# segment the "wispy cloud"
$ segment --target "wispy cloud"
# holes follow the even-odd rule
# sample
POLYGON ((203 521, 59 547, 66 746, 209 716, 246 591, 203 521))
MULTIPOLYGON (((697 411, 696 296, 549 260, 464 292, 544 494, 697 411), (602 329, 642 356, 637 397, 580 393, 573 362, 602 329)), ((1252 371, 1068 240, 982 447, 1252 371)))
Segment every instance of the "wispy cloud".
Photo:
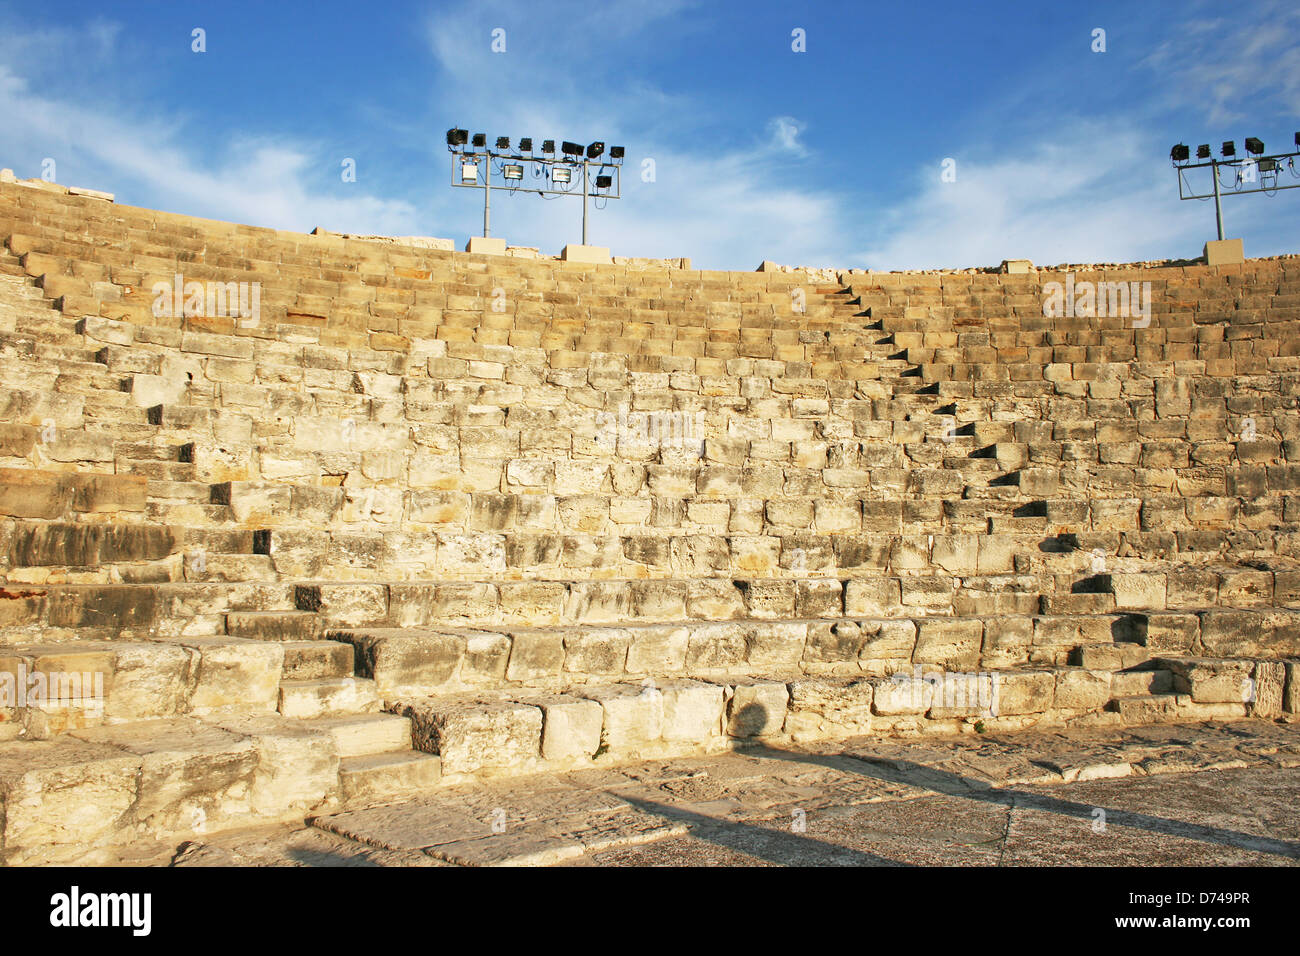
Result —
MULTIPOLYGON (((1206 17, 1194 16, 1184 20, 1170 19, 1167 37, 1140 63, 1152 73, 1163 99, 1204 111, 1208 123, 1216 125, 1237 122, 1263 110, 1280 109, 1295 115, 1300 111, 1300 8, 1287 0, 1255 5, 1252 18, 1244 19, 1236 15, 1206 17)), ((1191 9, 1224 9, 1200 4, 1191 9)))
POLYGON ((958 157, 955 181, 943 181, 939 161, 919 168, 911 199, 894 206, 881 223, 882 234, 862 251, 859 258, 869 267, 882 269, 994 266, 1005 258, 1029 258, 1041 264, 1095 261, 1127 261, 1148 258, 1152 249, 1164 249, 1163 256, 1196 255, 1205 236, 1197 218, 1205 211, 1178 204, 1170 170, 1148 163, 1142 134, 1136 129, 1064 117, 1058 117, 1058 138, 1006 159, 991 150, 980 150, 969 162, 958 157))

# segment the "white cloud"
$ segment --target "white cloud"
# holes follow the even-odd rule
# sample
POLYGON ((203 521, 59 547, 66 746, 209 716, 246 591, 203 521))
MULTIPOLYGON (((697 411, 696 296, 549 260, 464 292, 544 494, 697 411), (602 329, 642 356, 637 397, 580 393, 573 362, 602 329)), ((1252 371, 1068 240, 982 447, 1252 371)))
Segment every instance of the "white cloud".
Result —
POLYGON ((1171 169, 1151 160, 1144 147, 1148 139, 1136 129, 1058 118, 1058 136, 1031 150, 1006 159, 964 159, 958 154, 956 182, 942 182, 938 160, 919 169, 913 197, 895 206, 883 220, 883 233, 857 257, 869 268, 890 269, 990 266, 1006 258, 1029 258, 1040 264, 1129 261, 1197 255, 1205 238, 1205 209, 1194 203, 1179 203, 1171 169))
POLYGON ((792 117, 786 116, 776 117, 769 121, 769 129, 773 144, 783 150, 794 152, 802 151, 803 147, 798 138, 803 129, 800 123, 792 117))
POLYGON ((1156 76, 1158 91, 1166 101, 1204 111, 1208 122, 1217 125, 1233 123, 1275 108, 1293 114, 1300 113, 1300 8, 1288 0, 1254 6, 1250 20, 1239 18, 1235 9, 1230 17, 1195 17, 1170 23, 1168 37, 1140 63, 1156 76))

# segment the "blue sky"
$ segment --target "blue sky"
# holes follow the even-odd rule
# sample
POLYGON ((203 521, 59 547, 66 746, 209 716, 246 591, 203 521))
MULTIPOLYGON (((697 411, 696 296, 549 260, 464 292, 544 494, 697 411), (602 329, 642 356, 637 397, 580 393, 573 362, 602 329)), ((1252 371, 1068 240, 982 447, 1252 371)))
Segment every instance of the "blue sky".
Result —
MULTIPOLYGON (((893 269, 989 265, 1020 256, 1045 264, 1193 257, 1215 233, 1212 203, 1179 202, 1168 147, 1260 136, 1272 151, 1287 150, 1300 123, 1300 4, 1281 2, 926 3, 555 0, 430 3, 16 3, 0 2, 0 165, 32 178, 53 158, 58 182, 110 190, 124 203, 284 229, 449 237, 459 245, 482 229, 481 193, 451 188, 443 133, 453 124, 489 134, 622 143, 628 152, 622 199, 592 213, 590 241, 621 255, 691 258, 697 268, 752 269, 764 258, 792 265, 893 269), (194 28, 206 31, 206 53, 191 51, 194 28), (955 159, 956 181, 942 182, 943 160, 955 159), (355 160, 356 182, 343 182, 342 160, 355 160), (806 52, 792 50, 794 29, 805 31, 806 52), (1105 30, 1105 52, 1091 51, 1096 28, 1105 30), (497 28, 505 31, 505 53, 491 50, 497 28), (639 176, 645 158, 654 159, 654 181, 639 176)), ((496 193, 493 198, 492 235, 551 253, 580 238, 581 203, 496 193)), ((1300 191, 1226 199, 1227 235, 1244 237, 1248 256, 1300 252, 1300 191)))

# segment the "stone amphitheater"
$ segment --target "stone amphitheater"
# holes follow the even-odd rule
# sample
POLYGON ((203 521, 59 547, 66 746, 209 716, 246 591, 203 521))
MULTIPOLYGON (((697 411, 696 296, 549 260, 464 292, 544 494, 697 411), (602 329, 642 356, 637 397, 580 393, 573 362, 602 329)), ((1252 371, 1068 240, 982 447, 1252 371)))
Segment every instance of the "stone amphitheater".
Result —
POLYGON ((254 228, 122 206, 107 195, 10 177, 0 184, 0 747, 1 858, 10 865, 100 861, 139 839, 181 841, 258 824, 294 824, 494 780, 848 738, 981 740, 981 735, 1068 727, 1103 735, 1146 725, 1247 719, 1285 726, 1300 709, 1300 256, 1213 267, 1195 262, 894 273, 822 270, 696 271, 684 260, 583 264, 538 256, 468 254, 418 244, 254 228), (1049 283, 1149 283, 1149 311, 1137 317, 1104 309, 1044 309, 1049 283))

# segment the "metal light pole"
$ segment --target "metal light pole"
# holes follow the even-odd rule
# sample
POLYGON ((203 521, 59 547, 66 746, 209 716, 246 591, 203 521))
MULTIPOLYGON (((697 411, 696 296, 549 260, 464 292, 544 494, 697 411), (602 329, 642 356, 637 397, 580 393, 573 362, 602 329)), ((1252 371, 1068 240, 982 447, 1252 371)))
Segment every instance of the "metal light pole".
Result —
POLYGON ((485 163, 486 169, 484 179, 484 219, 483 234, 484 238, 490 237, 490 202, 491 186, 490 182, 491 166, 491 158, 485 163))

